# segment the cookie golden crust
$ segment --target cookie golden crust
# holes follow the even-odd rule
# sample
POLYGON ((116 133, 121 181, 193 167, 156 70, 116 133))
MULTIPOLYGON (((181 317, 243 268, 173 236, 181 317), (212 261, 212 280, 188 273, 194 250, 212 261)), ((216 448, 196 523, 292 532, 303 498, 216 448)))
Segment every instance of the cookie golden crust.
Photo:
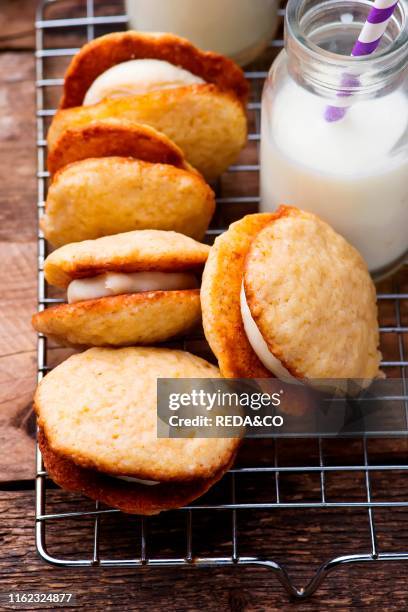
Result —
POLYGON ((45 213, 41 220, 41 226, 47 239, 55 247, 74 242, 135 230, 148 229, 173 230, 200 240, 204 235, 215 209, 215 200, 213 191, 198 174, 163 164, 156 164, 120 157, 107 157, 98 159, 88 159, 68 165, 57 173, 48 191, 45 213))
POLYGON ((200 323, 201 315, 199 289, 188 290, 154 291, 105 297, 68 304, 57 305, 35 314, 32 319, 33 328, 65 346, 114 346, 147 345, 166 341, 172 338, 188 332, 200 323))
POLYGON ((51 253, 46 259, 44 265, 45 279, 52 285, 62 288, 66 288, 72 280, 94 276, 108 272, 120 272, 124 273, 144 271, 152 271, 172 272, 200 270, 207 259, 210 247, 184 235, 171 231, 149 230, 139 230, 65 245, 51 253))
POLYGON ((358 252, 326 223, 314 215, 291 207, 281 207, 269 224, 258 232, 251 243, 246 259, 244 274, 245 295, 253 318, 269 349, 293 375, 299 378, 375 378, 379 373, 380 354, 378 350, 379 338, 375 288, 364 261, 358 252))
POLYGON ((273 376, 262 364, 253 350, 246 336, 242 320, 240 306, 240 294, 246 254, 255 235, 273 219, 273 214, 256 214, 247 216, 231 225, 227 231, 216 239, 210 253, 204 270, 201 289, 201 298, 204 332, 210 346, 218 360, 221 373, 224 377, 239 378, 268 378, 273 376))
POLYGON ((80 493, 130 514, 151 515, 157 514, 162 511, 177 508, 186 505, 202 495, 221 478, 227 470, 228 466, 218 471, 212 478, 192 481, 187 483, 165 483, 153 486, 121 481, 99 472, 92 470, 81 468, 71 461, 60 456, 51 450, 43 431, 39 431, 38 440, 45 466, 49 475, 58 485, 67 490, 80 493))
POLYGON ((98 76, 116 64, 136 59, 154 59, 163 60, 185 69, 206 81, 215 84, 220 90, 233 92, 243 105, 247 100, 249 88, 242 70, 231 60, 221 55, 211 52, 201 51, 185 39, 170 33, 145 33, 133 31, 128 31, 108 34, 97 38, 83 46, 81 50, 73 58, 65 76, 63 96, 59 108, 67 108, 81 105, 88 89, 98 76))
POLYGON ((59 170, 70 163, 90 158, 108 157, 117 156, 130 157, 144 161, 154 163, 169 164, 182 169, 192 169, 185 160, 181 149, 162 133, 147 125, 132 123, 122 119, 105 119, 85 125, 68 129, 62 133, 49 153, 47 160, 47 166, 50 173, 54 174, 59 170))
POLYGON ((108 349, 94 348, 72 356, 45 376, 37 388, 34 401, 40 427, 44 430, 49 445, 54 452, 81 467, 119 476, 124 476, 164 482, 189 482, 214 478, 219 472, 228 468, 240 444, 240 439, 206 438, 157 438, 157 379, 162 377, 177 378, 219 378, 219 370, 205 361, 186 352, 167 349, 134 348, 108 349))
POLYGON ((182 150, 188 162, 208 179, 215 178, 234 162, 246 142, 247 132, 247 121, 245 111, 237 99, 228 92, 221 92, 213 85, 205 84, 151 92, 147 94, 114 99, 107 99, 97 104, 89 106, 81 106, 60 111, 54 117, 48 132, 48 148, 50 157, 66 129, 78 129, 93 122, 111 118, 130 121, 134 124, 146 124, 163 133, 182 150))

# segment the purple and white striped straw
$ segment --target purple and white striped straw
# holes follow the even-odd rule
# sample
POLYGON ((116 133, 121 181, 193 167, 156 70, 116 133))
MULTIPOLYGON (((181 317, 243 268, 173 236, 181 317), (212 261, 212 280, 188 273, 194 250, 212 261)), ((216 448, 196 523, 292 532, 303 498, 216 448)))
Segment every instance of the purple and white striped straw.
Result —
MULTIPOLYGON (((351 56, 357 57, 372 54, 377 48, 387 27, 389 21, 399 0, 375 0, 373 6, 370 10, 367 19, 351 52, 351 56)), ((346 107, 327 106, 325 114, 325 119, 330 122, 336 121, 344 117, 347 111, 346 107)), ((352 79, 346 77, 343 82, 344 87, 353 84, 352 79)), ((339 93, 340 96, 345 94, 339 93)))
POLYGON ((378 46, 387 27, 389 21, 398 2, 394 0, 375 0, 374 5, 371 9, 364 25, 351 53, 352 56, 357 56, 368 55, 374 52, 378 46))

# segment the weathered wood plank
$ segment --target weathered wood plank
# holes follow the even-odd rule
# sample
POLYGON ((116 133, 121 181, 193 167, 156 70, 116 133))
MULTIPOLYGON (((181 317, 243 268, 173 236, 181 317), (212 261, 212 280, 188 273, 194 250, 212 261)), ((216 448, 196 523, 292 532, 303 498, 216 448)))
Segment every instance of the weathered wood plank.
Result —
POLYGON ((9 49, 33 49, 35 44, 34 33, 34 23, 36 2, 32 0, 2 0, 0 14, 0 50, 9 49))
POLYGON ((25 242, 34 241, 36 236, 36 193, 35 170, 35 146, 36 138, 34 86, 34 59, 31 53, 2 53, 0 57, 0 229, 0 241, 9 242, 25 242))
POLYGON ((3 289, 0 293, 0 474, 0 480, 31 478, 33 473, 33 439, 29 437, 32 394, 36 379, 35 336, 30 324, 30 318, 36 307, 36 293, 35 260, 36 246, 34 242, 19 243, 2 241, 0 245, 0 285, 3 289))
POLYGON ((0 180, 2 187, 0 194, 0 430, 0 481, 29 478, 33 476, 33 440, 28 434, 30 428, 31 400, 36 378, 35 336, 31 328, 30 319, 36 308, 36 220, 35 153, 34 84, 34 61, 31 53, 5 53, 0 55, 0 180))
MULTIPOLYGON (((151 610, 196 610, 267 611, 300 609, 305 611, 328 610, 374 609, 403 610, 407 606, 406 567, 401 562, 390 565, 373 564, 368 567, 347 566, 332 573, 314 598, 300 605, 289 602, 273 574, 266 569, 236 567, 225 569, 130 569, 57 569, 40 562, 34 551, 33 516, 27 509, 33 507, 33 494, 29 491, 0 493, 0 528, 2 592, 12 589, 48 589, 73 592, 77 595, 77 609, 151 610)), ((239 518, 239 528, 248 532, 247 549, 259 551, 260 542, 269 556, 287 564, 298 585, 303 585, 322 561, 347 549, 367 551, 367 525, 365 513, 336 511, 325 513, 324 522, 302 512, 274 512, 268 515, 239 518)), ((91 523, 80 518, 68 527, 66 522, 59 523, 50 535, 49 549, 55 552, 56 541, 60 550, 73 551, 80 549, 91 551, 91 523)), ((140 528, 137 519, 126 519, 118 524, 117 520, 104 521, 101 529, 104 546, 111 549, 130 541, 135 544, 135 556, 138 550, 136 543, 140 528)), ((162 541, 173 547, 183 542, 172 514, 166 520, 152 519, 148 542, 150 547, 162 541)), ((399 538, 404 538, 402 527, 408 516, 405 512, 387 519, 387 529, 397 547, 399 538)), ((67 505, 65 494, 56 489, 52 494, 52 511, 72 510, 72 504, 67 505)), ((202 540, 212 535, 208 528, 215 530, 218 523, 223 521, 218 512, 203 534, 202 540)), ((194 542, 194 548, 199 550, 199 534, 194 542)))
MULTIPOLYGON (((36 13, 36 7, 41 0, 7 0, 2 0, 0 14, 0 50, 33 50, 35 46, 35 33, 34 24, 36 13)), ((66 0, 52 5, 48 5, 44 14, 45 19, 54 19, 82 17, 86 15, 86 4, 84 0, 66 0)), ((95 15, 123 14, 124 10, 123 2, 119 0, 94 0, 95 15)), ((69 46, 77 46, 81 41, 85 28, 79 28, 70 34, 69 39, 66 35, 62 38, 59 32, 54 30, 49 40, 55 46, 61 46, 69 40, 69 46)))

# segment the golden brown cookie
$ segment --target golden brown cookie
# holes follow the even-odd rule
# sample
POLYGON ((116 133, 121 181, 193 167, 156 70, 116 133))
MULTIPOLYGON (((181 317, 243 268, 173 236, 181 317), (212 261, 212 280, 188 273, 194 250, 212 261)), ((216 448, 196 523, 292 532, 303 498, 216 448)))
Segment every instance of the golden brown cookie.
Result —
POLYGON ((72 280, 102 274, 106 272, 135 272, 153 270, 168 272, 202 269, 210 250, 209 246, 198 242, 187 236, 170 231, 150 230, 140 230, 111 236, 106 236, 98 239, 68 244, 52 252, 46 259, 44 263, 44 272, 46 280, 52 285, 65 289, 72 280))
POLYGON ((207 340, 218 361, 222 375, 227 378, 267 378, 272 375, 261 363, 251 347, 245 333, 242 321, 240 306, 240 294, 246 254, 255 235, 273 218, 273 214, 255 214, 246 216, 230 226, 228 230, 217 238, 210 252, 203 274, 201 290, 201 301, 204 331, 207 340))
POLYGON ((187 170, 192 168, 185 160, 181 149, 163 134, 148 125, 132 123, 122 119, 104 119, 80 126, 65 130, 57 140, 48 155, 47 164, 49 172, 53 174, 70 163, 90 158, 108 157, 117 156, 130 157, 144 161, 154 163, 169 164, 187 170))
POLYGON ((88 89, 98 76, 116 64, 136 59, 152 59, 163 60, 180 67, 200 77, 206 82, 215 84, 219 90, 232 92, 244 105, 248 95, 248 84, 241 69, 231 60, 221 55, 207 51, 201 51, 185 39, 170 33, 148 33, 131 31, 108 34, 97 38, 83 46, 81 50, 72 59, 65 76, 63 96, 59 108, 67 108, 81 105, 88 89))
POLYGON ((126 294, 87 300, 71 304, 56 305, 34 315, 32 321, 34 328, 64 346, 115 346, 148 345, 162 342, 190 331, 200 323, 201 315, 199 289, 188 289, 190 290, 148 291, 142 293, 126 294))
POLYGON ((35 329, 65 345, 111 346, 139 344, 143 345, 161 342, 187 332, 201 321, 200 299, 198 286, 200 274, 209 252, 209 247, 180 234, 155 230, 145 230, 132 232, 66 245, 50 254, 44 264, 45 279, 51 284, 63 288, 68 288, 68 295, 74 298, 73 303, 54 306, 35 314, 32 321, 35 329), (70 291, 79 280, 83 284, 70 291), (111 290, 105 291, 108 282, 111 290))
POLYGON ((187 352, 161 348, 132 348, 119 349, 93 348, 70 357, 46 375, 37 388, 34 403, 39 422, 53 451, 83 467, 95 469, 116 476, 125 476, 163 482, 175 482, 211 478, 216 471, 229 464, 239 440, 231 438, 157 438, 157 378, 220 378, 219 369, 204 360, 187 352))
POLYGON ((220 378, 218 369, 201 359, 185 352, 150 348, 98 349, 94 348, 71 357, 51 371, 40 383, 35 394, 34 404, 42 434, 40 440, 46 465, 57 482, 71 490, 79 491, 128 511, 148 514, 186 503, 206 491, 231 465, 240 443, 240 439, 202 438, 157 438, 157 379, 162 377, 177 378, 220 378), (134 478, 159 482, 159 485, 142 485, 114 479, 119 477, 134 478))
POLYGON ((291 207, 281 207, 273 220, 254 237, 246 258, 244 273, 245 294, 251 314, 269 350, 293 376, 306 379, 339 378, 372 379, 379 375, 380 354, 378 350, 379 338, 375 288, 364 261, 358 251, 316 215, 291 207))
POLYGON ((215 208, 215 201, 213 191, 198 174, 165 164, 153 164, 123 157, 106 157, 98 159, 88 159, 68 165, 57 173, 48 191, 45 213, 41 220, 41 227, 47 240, 54 246, 140 229, 173 230, 202 240, 215 208))
POLYGON ((59 455, 51 450, 43 431, 40 430, 38 437, 39 445, 48 474, 53 481, 64 489, 73 492, 79 493, 130 514, 149 515, 157 514, 162 511, 178 508, 186 505, 200 497, 219 480, 228 470, 229 466, 222 468, 210 479, 199 479, 183 483, 163 483, 152 486, 148 486, 135 482, 124 481, 97 471, 80 467, 70 460, 59 455))
POLYGON ((51 159, 65 130, 78 129, 93 122, 112 118, 129 121, 135 124, 146 124, 163 133, 182 150, 188 162, 208 179, 213 179, 223 172, 234 161, 245 144, 247 135, 247 123, 245 111, 237 98, 230 93, 220 91, 212 84, 203 84, 156 91, 147 94, 114 99, 107 99, 97 104, 89 106, 80 106, 59 111, 54 117, 48 133, 48 148, 51 159))
POLYGON ((250 313, 273 359, 278 360, 275 374, 280 375, 280 366, 296 378, 373 378, 379 375, 380 354, 378 350, 379 337, 375 290, 365 264, 358 252, 330 227, 316 216, 291 207, 282 206, 273 214, 251 215, 232 225, 227 232, 217 239, 211 251, 204 271, 201 292, 204 330, 208 341, 219 362, 222 375, 228 377, 267 377, 273 375, 260 360, 251 345, 245 331, 241 311, 240 295, 243 282, 250 313))

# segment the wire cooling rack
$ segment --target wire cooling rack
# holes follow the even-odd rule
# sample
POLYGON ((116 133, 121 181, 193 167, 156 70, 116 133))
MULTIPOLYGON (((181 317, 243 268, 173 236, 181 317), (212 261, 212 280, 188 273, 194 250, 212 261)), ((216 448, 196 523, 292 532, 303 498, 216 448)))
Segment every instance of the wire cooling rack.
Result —
MULTIPOLYGON (((149 525, 150 519, 133 517, 137 524, 131 531, 137 534, 137 543, 131 551, 118 545, 112 553, 105 553, 102 546, 103 522, 107 517, 116 517, 118 533, 124 529, 130 519, 118 511, 66 493, 66 498, 75 508, 57 512, 47 509, 56 487, 47 479, 39 450, 37 456, 36 501, 36 541, 39 554, 46 561, 59 566, 151 566, 224 566, 259 565, 271 569, 289 594, 296 598, 304 598, 312 594, 330 571, 343 564, 408 560, 408 552, 380 547, 374 513, 383 509, 408 508, 408 488, 397 495, 390 484, 377 494, 373 482, 379 475, 387 483, 392 481, 392 474, 404 475, 407 470, 406 447, 401 439, 402 461, 374 461, 376 445, 364 438, 359 441, 359 458, 351 461, 328 452, 327 441, 320 439, 309 441, 313 446, 294 464, 283 457, 277 442, 262 450, 258 443, 257 451, 263 456, 242 461, 223 479, 219 492, 208 494, 190 506, 152 519, 155 526, 149 525), (366 514, 367 528, 367 544, 351 541, 351 553, 332 556, 321 565, 304 588, 296 588, 284 566, 274 559, 273 539, 267 552, 241 550, 243 541, 250 550, 251 538, 247 538, 248 512, 262 512, 261 531, 276 518, 276 510, 286 511, 283 527, 296 512, 302 521, 318 510, 317 523, 325 521, 323 513, 331 509, 357 510, 366 514), (217 524, 222 523, 222 532, 215 530, 220 546, 216 542, 203 555, 195 550, 194 525, 215 510, 217 514, 217 524), (178 548, 171 536, 162 554, 153 554, 150 544, 155 532, 170 514, 179 520, 178 548), (61 534, 74 521, 75 525, 70 545, 80 539, 89 548, 79 557, 54 544, 51 551, 48 536, 56 524, 61 534), (329 483, 333 474, 350 476, 352 483, 359 479, 359 494, 344 487, 339 491, 329 483), (295 483, 292 498, 283 479, 303 477, 310 489, 300 490, 295 483), (222 553, 214 554, 218 547, 222 553)), ((127 15, 117 13, 117 4, 106 0, 42 0, 38 8, 36 26, 36 67, 38 182, 38 214, 43 214, 48 178, 46 167, 46 133, 60 94, 64 71, 70 59, 84 42, 105 33, 126 28, 127 15)), ((272 41, 264 56, 247 73, 252 92, 248 110, 250 125, 249 142, 238 163, 222 176, 215 186, 218 206, 215 220, 207 235, 209 243, 233 221, 246 213, 256 212, 258 204, 258 156, 260 95, 267 68, 284 43, 279 38, 272 41)), ((402 378, 403 392, 407 398, 406 359, 408 327, 408 276, 406 268, 380 288, 378 295, 381 324, 382 349, 386 359, 382 365, 388 376, 402 378)), ((44 280, 43 263, 47 253, 47 245, 40 231, 38 238, 38 310, 63 300, 52 295, 44 280)), ((38 335, 38 375, 39 379, 66 355, 38 335)), ((199 337, 185 339, 183 347, 208 357, 208 348, 199 337)), ((208 525, 204 529, 207 537, 211 531, 208 525)), ((283 34, 281 25, 277 36, 283 34)), ((269 537, 262 531, 262 539, 269 537)))

